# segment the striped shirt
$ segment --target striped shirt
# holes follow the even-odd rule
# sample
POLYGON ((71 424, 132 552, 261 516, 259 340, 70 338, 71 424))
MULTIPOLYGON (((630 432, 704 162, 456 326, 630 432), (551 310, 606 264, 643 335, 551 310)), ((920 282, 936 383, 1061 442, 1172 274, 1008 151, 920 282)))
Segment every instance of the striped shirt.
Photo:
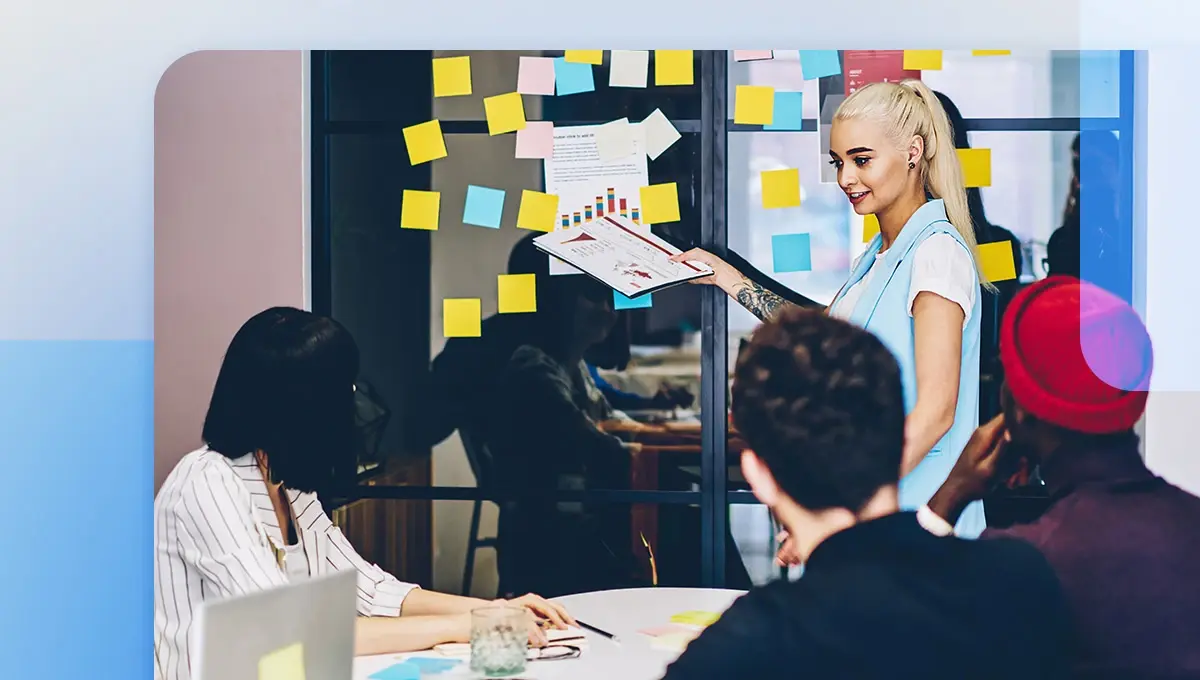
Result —
MULTIPOLYGON (((286 584, 290 577, 276 558, 276 549, 286 546, 268 491, 252 453, 233 460, 206 448, 187 454, 166 479, 154 501, 155 643, 155 680, 189 680, 193 641, 192 621, 201 602, 238 596, 286 584)), ((330 520, 314 494, 286 490, 295 519, 295 527, 310 577, 351 569, 358 570, 358 614, 364 616, 398 616, 406 595, 418 586, 404 583, 361 557, 340 530, 330 520)))

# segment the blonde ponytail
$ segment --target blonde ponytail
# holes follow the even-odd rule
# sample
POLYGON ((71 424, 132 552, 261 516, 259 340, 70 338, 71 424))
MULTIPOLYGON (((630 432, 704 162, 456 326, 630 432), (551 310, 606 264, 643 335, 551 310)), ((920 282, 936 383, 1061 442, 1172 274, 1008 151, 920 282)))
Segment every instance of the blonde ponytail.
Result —
POLYGON ((997 290, 985 277, 979 263, 975 233, 967 200, 965 181, 954 143, 953 132, 948 116, 936 95, 922 81, 910 79, 898 83, 873 83, 857 90, 844 101, 835 114, 835 119, 870 118, 883 125, 889 136, 899 144, 906 145, 913 136, 920 136, 924 141, 923 162, 918 166, 922 174, 926 191, 935 198, 943 200, 948 218, 968 247, 974 262, 980 284, 991 293, 997 290))

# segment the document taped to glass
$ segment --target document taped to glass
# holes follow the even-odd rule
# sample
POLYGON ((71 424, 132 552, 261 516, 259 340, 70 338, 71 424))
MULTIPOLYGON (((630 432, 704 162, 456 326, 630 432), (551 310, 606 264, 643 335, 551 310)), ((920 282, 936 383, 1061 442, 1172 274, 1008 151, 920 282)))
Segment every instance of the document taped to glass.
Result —
POLYGON ((631 299, 693 280, 713 275, 713 270, 706 265, 696 262, 673 262, 668 258, 682 251, 651 233, 649 229, 623 217, 610 215, 564 229, 547 233, 534 239, 534 244, 538 249, 575 267, 631 299))

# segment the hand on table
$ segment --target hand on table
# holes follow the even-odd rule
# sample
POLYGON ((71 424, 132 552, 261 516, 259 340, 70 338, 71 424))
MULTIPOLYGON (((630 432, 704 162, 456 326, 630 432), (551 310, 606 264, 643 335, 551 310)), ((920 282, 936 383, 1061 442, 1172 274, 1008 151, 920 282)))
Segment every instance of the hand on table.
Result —
POLYGON ((536 646, 544 646, 548 640, 539 622, 544 621, 552 627, 558 629, 564 629, 577 624, 575 620, 565 608, 560 604, 552 602, 535 594, 528 594, 509 600, 496 600, 498 604, 523 607, 533 614, 531 621, 530 642, 536 646))

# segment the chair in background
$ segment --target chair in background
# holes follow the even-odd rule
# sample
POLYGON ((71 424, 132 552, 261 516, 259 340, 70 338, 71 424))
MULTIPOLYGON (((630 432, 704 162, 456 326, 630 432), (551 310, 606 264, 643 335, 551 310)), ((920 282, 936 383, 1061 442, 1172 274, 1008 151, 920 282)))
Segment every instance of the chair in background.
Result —
MULTIPOLYGON (((479 537, 479 530, 483 500, 477 498, 473 503, 462 583, 462 595, 470 596, 476 552, 483 548, 497 549, 497 536, 479 537)), ((459 434, 479 491, 490 488, 492 465, 492 456, 485 443, 464 428, 459 428, 459 434)))

